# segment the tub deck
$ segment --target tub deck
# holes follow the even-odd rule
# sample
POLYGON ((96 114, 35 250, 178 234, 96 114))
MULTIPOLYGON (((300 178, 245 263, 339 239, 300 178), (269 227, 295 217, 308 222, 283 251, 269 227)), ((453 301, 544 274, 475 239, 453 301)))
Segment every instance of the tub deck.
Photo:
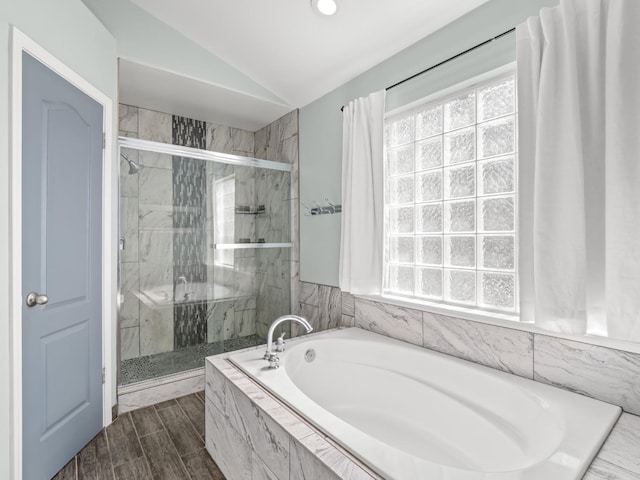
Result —
MULTIPOLYGON (((373 469, 325 436, 324 432, 305 420, 258 385, 243 372, 227 361, 228 354, 207 358, 207 448, 228 478, 275 478, 282 479, 319 478, 384 478, 373 469)), ((603 473, 612 463, 598 457, 585 477, 590 479, 607 478, 603 473)), ((638 417, 626 414, 621 419, 619 429, 633 423, 638 417)), ((263 347, 242 352, 261 356, 263 347)), ((296 342, 292 340, 287 346, 290 352, 296 342)))

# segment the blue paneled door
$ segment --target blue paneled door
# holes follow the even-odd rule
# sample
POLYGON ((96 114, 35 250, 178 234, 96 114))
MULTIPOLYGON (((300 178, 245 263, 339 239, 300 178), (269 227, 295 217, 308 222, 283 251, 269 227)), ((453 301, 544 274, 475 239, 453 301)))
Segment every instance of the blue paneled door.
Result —
POLYGON ((31 56, 23 53, 22 223, 23 363, 23 479, 28 480, 49 479, 102 429, 102 420, 102 207, 103 110, 101 105, 31 56))

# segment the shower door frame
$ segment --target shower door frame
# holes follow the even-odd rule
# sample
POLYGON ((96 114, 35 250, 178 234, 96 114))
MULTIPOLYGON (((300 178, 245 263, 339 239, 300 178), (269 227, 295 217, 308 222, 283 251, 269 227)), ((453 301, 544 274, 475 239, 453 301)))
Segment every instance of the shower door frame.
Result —
POLYGON ((291 173, 293 169, 291 165, 287 163, 223 153, 182 146, 128 137, 118 136, 118 148, 126 148, 189 158, 199 160, 212 161, 239 166, 251 167, 283 171, 291 173))

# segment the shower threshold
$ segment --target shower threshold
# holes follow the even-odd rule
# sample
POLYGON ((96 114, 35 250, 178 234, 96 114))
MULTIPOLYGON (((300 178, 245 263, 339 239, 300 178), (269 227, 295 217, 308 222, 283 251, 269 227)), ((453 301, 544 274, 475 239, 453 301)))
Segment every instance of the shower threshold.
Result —
POLYGON ((119 385, 122 386, 204 367, 204 358, 213 355, 259 345, 265 342, 263 338, 257 335, 250 335, 243 337, 217 342, 186 347, 178 350, 129 359, 121 361, 119 385))

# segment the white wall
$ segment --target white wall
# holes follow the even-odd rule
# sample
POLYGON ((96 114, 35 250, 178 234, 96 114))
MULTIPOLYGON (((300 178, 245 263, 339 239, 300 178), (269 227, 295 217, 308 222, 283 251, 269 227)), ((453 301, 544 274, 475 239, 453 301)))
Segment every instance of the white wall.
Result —
MULTIPOLYGON (((107 30, 79 0, 1 0, 0 5, 0 100, 0 179, 0 479, 10 479, 10 372, 9 327, 10 323, 9 298, 9 242, 10 238, 9 225, 10 214, 9 193, 10 186, 9 155, 10 115, 9 109, 10 89, 9 81, 10 75, 10 25, 14 25, 112 99, 114 107, 117 106, 117 68, 115 40, 107 30)), ((114 131, 117 131, 116 114, 113 124, 114 131)), ((113 197, 117 199, 116 184, 113 197)), ((114 166, 113 178, 117 178, 114 166)), ((115 215, 112 220, 115 226, 115 215)))

